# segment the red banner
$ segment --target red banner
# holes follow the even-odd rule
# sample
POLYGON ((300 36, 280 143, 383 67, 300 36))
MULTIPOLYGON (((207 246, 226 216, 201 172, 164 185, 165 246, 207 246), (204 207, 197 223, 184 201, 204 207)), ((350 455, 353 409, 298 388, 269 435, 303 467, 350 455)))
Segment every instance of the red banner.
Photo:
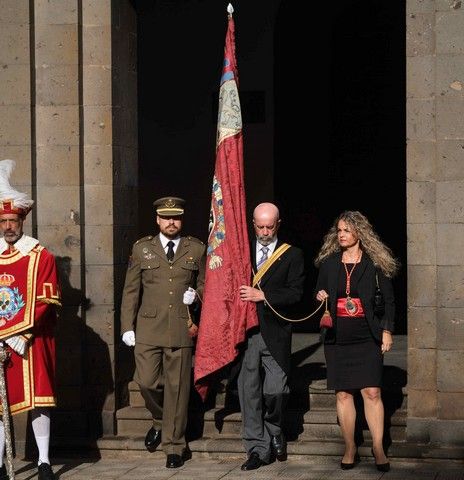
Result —
POLYGON ((235 54, 234 20, 229 13, 228 27, 225 44, 224 63, 220 86, 215 169, 213 181, 210 226, 211 230, 208 241, 206 276, 203 302, 195 358, 194 378, 197 391, 205 399, 212 374, 229 364, 237 357, 239 344, 245 341, 247 330, 258 324, 255 303, 241 301, 239 294, 239 285, 250 285, 251 269, 250 251, 247 226, 243 166, 243 144, 241 111, 238 90, 238 75, 235 54))

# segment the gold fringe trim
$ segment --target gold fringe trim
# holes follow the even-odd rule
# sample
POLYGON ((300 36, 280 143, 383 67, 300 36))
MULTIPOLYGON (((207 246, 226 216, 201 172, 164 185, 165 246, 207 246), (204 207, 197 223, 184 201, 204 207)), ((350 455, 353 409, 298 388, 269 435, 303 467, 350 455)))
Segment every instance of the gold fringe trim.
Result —
POLYGON ((43 298, 38 298, 38 301, 48 304, 54 304, 60 306, 62 306, 61 302, 55 299, 43 298))

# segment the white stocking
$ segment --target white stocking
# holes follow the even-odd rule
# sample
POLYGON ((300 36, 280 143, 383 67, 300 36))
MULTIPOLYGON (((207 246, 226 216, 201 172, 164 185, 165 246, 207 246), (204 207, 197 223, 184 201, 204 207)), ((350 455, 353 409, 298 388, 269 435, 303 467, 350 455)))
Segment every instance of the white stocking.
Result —
POLYGON ((42 463, 46 463, 50 464, 49 457, 50 426, 50 413, 48 409, 44 408, 36 408, 31 412, 32 424, 33 430, 39 453, 38 466, 42 463))

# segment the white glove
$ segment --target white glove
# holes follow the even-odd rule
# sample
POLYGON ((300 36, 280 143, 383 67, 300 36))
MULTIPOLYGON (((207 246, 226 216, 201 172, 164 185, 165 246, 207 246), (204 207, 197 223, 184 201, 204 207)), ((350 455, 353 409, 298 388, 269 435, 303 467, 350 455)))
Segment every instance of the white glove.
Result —
POLYGON ((27 342, 23 337, 19 336, 13 336, 6 339, 5 340, 6 343, 18 354, 22 356, 24 355, 26 350, 27 342))
POLYGON ((188 290, 185 291, 183 295, 183 303, 186 305, 190 305, 195 301, 196 295, 196 290, 191 287, 189 287, 188 290))
POLYGON ((131 347, 135 346, 135 332, 133 331, 126 331, 122 336, 122 340, 127 346, 131 347))

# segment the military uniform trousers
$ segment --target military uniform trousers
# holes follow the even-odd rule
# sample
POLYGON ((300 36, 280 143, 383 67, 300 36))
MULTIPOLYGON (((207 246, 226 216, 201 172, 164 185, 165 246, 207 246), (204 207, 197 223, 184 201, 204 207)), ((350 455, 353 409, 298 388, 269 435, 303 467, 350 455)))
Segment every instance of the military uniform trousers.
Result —
POLYGON ((269 351, 260 333, 259 332, 249 337, 243 359, 238 381, 238 389, 242 418, 242 431, 243 443, 248 455, 254 452, 258 454, 262 461, 269 462, 271 453, 271 436, 281 435, 282 415, 288 398, 289 390, 286 374, 278 364, 269 351))
POLYGON ((152 415, 154 428, 162 431, 162 447, 165 453, 182 455, 183 451, 186 446, 185 433, 187 423, 191 376, 192 352, 192 347, 182 347, 178 348, 153 346, 136 343, 135 352, 136 371, 133 379, 138 383, 147 408, 152 415))

